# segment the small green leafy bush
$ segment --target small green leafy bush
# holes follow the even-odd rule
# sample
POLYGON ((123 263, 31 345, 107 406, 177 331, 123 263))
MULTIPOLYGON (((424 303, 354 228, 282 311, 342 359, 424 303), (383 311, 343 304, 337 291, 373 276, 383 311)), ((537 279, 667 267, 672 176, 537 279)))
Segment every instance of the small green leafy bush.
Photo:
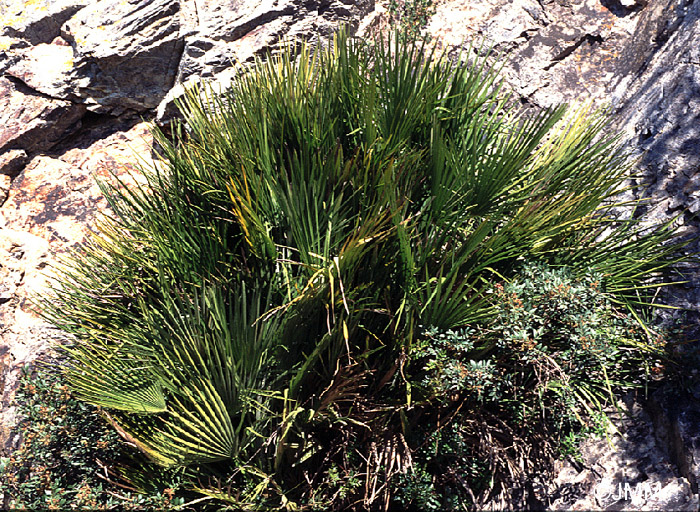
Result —
POLYGON ((180 483, 176 475, 171 475, 169 485, 157 490, 157 480, 166 476, 160 468, 151 468, 150 493, 140 493, 114 471, 132 450, 99 415, 95 407, 76 399, 60 375, 44 368, 32 372, 24 369, 15 399, 20 424, 21 446, 9 456, 0 461, 0 493, 4 493, 10 509, 46 510, 105 509, 140 510, 147 508, 165 509, 183 504, 182 498, 176 496, 180 483))
POLYGON ((474 506, 471 497, 484 489, 468 469, 459 465, 478 460, 491 460, 491 466, 483 468, 485 475, 492 475, 501 461, 491 452, 505 439, 510 440, 499 447, 513 459, 518 459, 517 438, 528 447, 538 442, 553 453, 559 451, 576 458, 576 442, 584 434, 605 434, 609 421, 603 409, 614 405, 617 392, 652 384, 651 367, 665 359, 663 336, 649 337, 649 332, 630 315, 616 307, 602 287, 603 276, 595 271, 576 278, 565 268, 554 268, 539 264, 526 264, 510 282, 494 284, 491 297, 496 305, 496 315, 476 328, 441 332, 433 328, 425 330, 423 343, 415 350, 407 372, 413 372, 414 393, 437 410, 442 409, 443 428, 422 428, 413 464, 424 469, 410 476, 399 475, 398 483, 409 485, 397 491, 397 499, 405 506, 407 498, 417 508, 428 508, 427 495, 445 509, 457 509, 452 505, 445 505, 446 496, 456 497, 474 506), (455 445, 461 431, 470 440, 459 443, 464 453, 454 461, 435 463, 434 459, 455 449, 444 447, 427 451, 424 447, 439 433, 455 445), (494 437, 484 452, 473 439, 480 430, 494 437), (488 414, 476 429, 473 423, 484 411, 488 414), (445 479, 446 474, 460 475, 462 481, 445 479), (537 433, 547 432, 546 439, 537 440, 537 433), (432 470, 428 479, 426 467, 432 470))
MULTIPOLYGON (((589 404, 592 398, 610 394, 612 387, 640 385, 656 359, 662 356, 665 340, 661 336, 648 341, 646 329, 633 317, 613 305, 610 295, 602 291, 603 275, 594 272, 575 278, 567 268, 550 268, 541 264, 524 265, 516 278, 506 284, 496 283, 492 291, 495 313, 491 323, 483 322, 478 330, 471 329, 439 331, 435 328, 426 329, 422 343, 414 352, 414 357, 422 361, 424 377, 419 384, 429 395, 445 398, 470 392, 478 403, 505 401, 515 389, 525 389, 527 382, 537 376, 536 382, 549 392, 580 400, 580 404, 589 404)), ((601 409, 594 400, 595 410, 601 409)))
POLYGON ((433 0, 389 0, 388 9, 392 21, 398 23, 399 31, 403 39, 418 39, 429 40, 429 36, 423 33, 429 21, 431 16, 435 14, 436 8, 433 0))

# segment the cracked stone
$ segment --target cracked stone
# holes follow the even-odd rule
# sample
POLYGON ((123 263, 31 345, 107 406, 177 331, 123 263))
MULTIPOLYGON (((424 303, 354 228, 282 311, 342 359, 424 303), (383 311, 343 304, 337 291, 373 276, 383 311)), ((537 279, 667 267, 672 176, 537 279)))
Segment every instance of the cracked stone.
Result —
MULTIPOLYGON (((30 2, 23 0, 0 0, 0 41, 6 40, 8 48, 26 45, 35 45, 52 41, 59 35, 61 25, 82 8, 91 3, 86 0, 34 0, 30 2)), ((0 51, 6 49, 0 43, 0 51)))
POLYGON ((26 151, 19 149, 21 150, 11 150, 0 153, 0 175, 6 175, 10 177, 16 176, 26 164, 28 161, 28 157, 26 151))
MULTIPOLYGON (((34 90, 51 97, 69 99, 71 98, 70 91, 76 85, 67 83, 66 78, 71 76, 74 64, 72 48, 60 38, 49 44, 39 44, 14 52, 20 58, 7 69, 6 73, 20 80, 26 85, 34 90)), ((75 80, 81 79, 75 76, 75 80)))
POLYGON ((48 98, 19 83, 11 81, 6 78, 0 78, 0 154, 12 149, 21 149, 28 153, 34 153, 48 150, 64 137, 77 129, 79 120, 85 114, 85 107, 65 101, 48 98))

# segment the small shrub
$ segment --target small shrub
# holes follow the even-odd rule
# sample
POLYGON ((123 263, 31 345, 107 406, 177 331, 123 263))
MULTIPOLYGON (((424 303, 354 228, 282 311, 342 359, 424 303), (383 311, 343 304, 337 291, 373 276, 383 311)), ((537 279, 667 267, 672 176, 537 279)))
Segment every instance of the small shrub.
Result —
MULTIPOLYGON (((449 462, 434 463, 435 458, 451 452, 444 447, 427 452, 424 448, 437 434, 462 433, 462 461, 490 460, 491 464, 485 471, 489 479, 508 471, 507 464, 520 459, 528 477, 534 472, 537 457, 527 448, 540 444, 544 454, 562 453, 576 458, 579 439, 586 434, 604 434, 610 422, 603 409, 615 405, 617 391, 650 385, 652 376, 649 370, 665 358, 663 336, 652 336, 631 316, 620 310, 602 288, 603 276, 595 271, 576 278, 565 268, 554 268, 540 264, 527 264, 510 281, 494 286, 491 294, 497 311, 492 319, 469 329, 440 331, 434 328, 425 329, 423 342, 413 353, 414 359, 408 369, 413 375, 414 388, 424 402, 436 407, 445 427, 421 429, 424 434, 414 455, 414 464, 424 470, 414 479, 399 478, 409 486, 396 492, 405 499, 420 500, 429 490, 441 504, 445 495, 468 497, 467 489, 483 490, 483 478, 476 483, 467 468, 453 468, 449 462), (462 476, 465 482, 453 482, 446 487, 444 477, 450 470, 462 476), (478 440, 484 434, 491 436, 488 447, 481 446, 478 440), (425 470, 433 470, 428 479, 425 470), (500 451, 502 458, 492 455, 500 451)), ((546 464, 538 469, 546 476, 546 464)))
POLYGON ((473 434, 467 424, 462 424, 458 421, 452 421, 441 425, 430 423, 421 427, 417 433, 413 470, 396 476, 392 483, 395 487, 393 494, 393 502, 403 510, 464 510, 475 505, 475 496, 487 490, 491 476, 487 460, 480 457, 472 438, 473 434))
POLYGON ((15 399, 21 421, 19 428, 22 435, 21 447, 0 462, 0 493, 4 493, 11 509, 46 510, 104 509, 120 508, 127 510, 139 510, 145 508, 167 509, 184 503, 183 499, 175 495, 180 485, 177 474, 165 475, 160 468, 151 467, 150 494, 139 493, 115 471, 128 453, 133 451, 99 415, 95 407, 75 399, 61 375, 46 369, 40 369, 33 372, 24 369, 15 399), (157 490, 158 481, 170 478, 168 484, 157 490))
POLYGON ((398 23, 399 31, 403 39, 418 39, 429 40, 429 36, 423 33, 431 17, 435 12, 434 0, 390 0, 388 8, 392 21, 398 23))

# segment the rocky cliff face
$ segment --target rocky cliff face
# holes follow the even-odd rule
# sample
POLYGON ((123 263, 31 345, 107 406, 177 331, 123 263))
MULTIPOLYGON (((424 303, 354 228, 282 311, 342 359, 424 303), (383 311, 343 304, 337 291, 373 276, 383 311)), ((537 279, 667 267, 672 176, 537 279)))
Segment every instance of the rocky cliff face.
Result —
MULTIPOLYGON (((224 82, 234 74, 237 66, 281 44, 284 38, 326 39, 342 23, 365 34, 388 25, 386 8, 369 0, 0 0, 0 337, 1 442, 10 449, 11 399, 18 368, 41 354, 54 334, 33 312, 28 298, 45 287, 44 269, 69 248, 81 241, 105 205, 92 176, 125 175, 152 151, 147 119, 166 120, 174 114, 173 99, 181 93, 183 84, 204 79, 224 82)), ((561 103, 588 101, 613 107, 615 127, 624 132, 640 158, 639 168, 653 197, 648 214, 657 220, 679 217, 689 232, 698 230, 700 202, 700 2, 688 0, 438 0, 427 30, 435 43, 453 53, 469 49, 469 42, 476 39, 496 48, 505 58, 504 78, 517 99, 526 109, 561 103)), ((688 406, 665 407, 660 399, 656 432, 668 442, 670 457, 683 475, 670 473, 664 482, 676 482, 676 499, 688 494, 690 501, 675 501, 674 507, 692 507, 700 470, 700 449, 697 438, 700 422, 688 406)), ((700 272, 689 268, 686 285, 674 289, 672 300, 697 312, 700 304, 700 272)), ((607 503, 584 501, 581 508, 613 506, 607 503)))
POLYGON ((181 83, 192 77, 212 77, 278 45, 283 38, 327 37, 340 24, 355 26, 373 7, 372 0, 264 0, 227 0, 214 2, 206 0, 142 0, 116 1, 50 0, 30 1, 4 0, 0 25, 0 71, 40 94, 81 105, 91 112, 118 115, 128 110, 143 112, 155 109, 176 83, 181 83))

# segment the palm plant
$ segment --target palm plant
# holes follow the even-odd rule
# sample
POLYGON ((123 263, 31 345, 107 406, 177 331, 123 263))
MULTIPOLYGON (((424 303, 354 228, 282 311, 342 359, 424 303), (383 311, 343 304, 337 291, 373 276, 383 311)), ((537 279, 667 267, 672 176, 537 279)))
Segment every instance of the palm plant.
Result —
MULTIPOLYGON (((172 138, 157 132, 165 164, 146 171, 143 185, 102 184, 114 214, 61 271, 51 296, 42 301, 47 317, 72 336, 65 348, 68 381, 80 398, 106 409, 121 432, 157 462, 166 465, 208 464, 210 468, 229 465, 254 484, 239 492, 201 491, 251 508, 273 494, 286 503, 299 488, 287 483, 292 465, 323 458, 324 440, 313 434, 311 425, 352 426, 402 434, 415 399, 404 370, 427 328, 443 331, 482 324, 494 315, 493 282, 510 278, 524 261, 542 261, 580 275, 592 269, 603 274, 608 294, 630 307, 642 302, 648 283, 670 269, 679 245, 669 224, 640 231, 635 221, 614 215, 630 166, 617 138, 604 134, 605 116, 586 108, 568 117, 562 106, 523 119, 503 92, 488 57, 459 63, 399 38, 366 44, 339 34, 328 49, 296 45, 255 64, 220 95, 207 88, 191 90, 181 105, 186 123, 175 127, 172 138)), ((476 359, 496 347, 488 343, 473 349, 476 359)))

